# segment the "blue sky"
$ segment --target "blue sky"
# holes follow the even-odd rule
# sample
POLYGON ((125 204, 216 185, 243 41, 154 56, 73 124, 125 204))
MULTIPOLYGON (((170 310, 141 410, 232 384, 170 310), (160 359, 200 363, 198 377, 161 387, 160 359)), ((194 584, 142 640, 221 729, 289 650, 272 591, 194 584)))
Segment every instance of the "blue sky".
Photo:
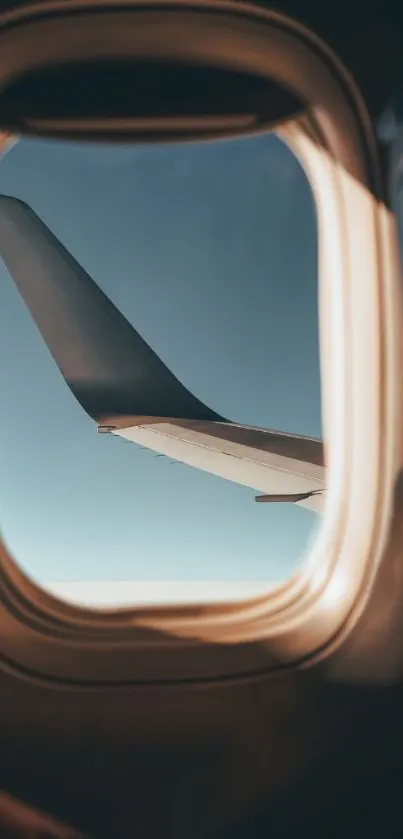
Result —
MULTIPOLYGON (((289 150, 273 135, 196 145, 143 147, 83 145, 24 139, 8 152, 0 166, 0 191, 26 200, 111 298, 180 380, 213 409, 240 422, 315 436, 321 436, 317 309, 317 246, 313 200, 303 171, 289 150)), ((121 439, 100 435, 69 392, 2 263, 0 267, 0 386, 3 397, 0 418, 0 504, 2 533, 15 558, 36 580, 281 580, 293 570, 318 521, 314 515, 293 505, 255 505, 253 491, 154 456, 121 439)))

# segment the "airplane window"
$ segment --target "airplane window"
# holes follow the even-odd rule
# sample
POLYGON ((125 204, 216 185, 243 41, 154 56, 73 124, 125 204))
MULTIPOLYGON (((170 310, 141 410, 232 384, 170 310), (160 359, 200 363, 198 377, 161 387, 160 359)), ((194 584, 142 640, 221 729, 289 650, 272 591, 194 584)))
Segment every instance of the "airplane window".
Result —
POLYGON ((29 576, 62 597, 95 606, 154 602, 234 599, 260 591, 292 574, 321 522, 310 503, 321 492, 322 444, 318 344, 316 219, 309 181, 296 158, 280 139, 269 133, 237 139, 169 145, 115 145, 24 139, 14 145, 0 164, 0 386, 3 397, 0 417, 1 533, 12 555, 29 576), (286 433, 267 437, 265 429, 286 433), (307 479, 305 461, 314 466, 307 479), (270 481, 261 475, 270 465, 270 481), (221 476, 229 468, 230 480, 221 476))

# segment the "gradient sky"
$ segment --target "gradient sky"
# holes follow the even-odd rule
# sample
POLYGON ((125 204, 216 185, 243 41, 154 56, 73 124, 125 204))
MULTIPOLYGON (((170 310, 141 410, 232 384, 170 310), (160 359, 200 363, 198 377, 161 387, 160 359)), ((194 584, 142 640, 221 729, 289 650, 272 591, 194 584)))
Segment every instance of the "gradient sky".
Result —
MULTIPOLYGON (((240 422, 315 436, 321 436, 318 348, 316 227, 312 196, 302 169, 289 150, 273 135, 184 146, 113 147, 24 140, 10 150, 0 165, 0 191, 27 201, 187 387, 214 410, 240 422)), ((3 264, 0 262, 0 386, 3 400, 0 418, 0 504, 2 533, 15 558, 36 580, 277 580, 286 577, 295 567, 318 521, 314 514, 292 505, 255 505, 253 491, 177 464, 115 437, 101 436, 68 390, 3 264)))

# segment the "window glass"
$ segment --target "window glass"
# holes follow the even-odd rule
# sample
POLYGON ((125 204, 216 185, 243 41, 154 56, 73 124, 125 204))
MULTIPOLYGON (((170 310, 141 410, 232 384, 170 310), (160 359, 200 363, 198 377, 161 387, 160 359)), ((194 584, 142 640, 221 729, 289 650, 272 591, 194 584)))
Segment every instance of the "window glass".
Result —
MULTIPOLYGON (((147 146, 84 144, 22 139, 6 154, 0 165, 0 193, 26 202, 118 308, 172 372, 200 400, 218 414, 240 424, 321 438, 318 343, 316 222, 312 195, 305 173, 289 149, 275 135, 266 135, 213 142, 147 146)), ((2 409, 0 416, 0 510, 3 538, 16 561, 33 579, 65 596, 94 603, 181 599, 195 599, 194 591, 203 584, 203 598, 237 597, 287 577, 296 568, 321 518, 294 503, 255 504, 259 490, 198 470, 112 434, 101 434, 69 389, 5 265, 1 261, 0 378, 2 409)))

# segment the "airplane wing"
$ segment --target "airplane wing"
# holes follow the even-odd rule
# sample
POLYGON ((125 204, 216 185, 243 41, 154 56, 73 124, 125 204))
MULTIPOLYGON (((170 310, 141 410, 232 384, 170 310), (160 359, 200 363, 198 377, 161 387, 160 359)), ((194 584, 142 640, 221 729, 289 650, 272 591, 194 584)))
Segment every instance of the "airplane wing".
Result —
POLYGON ((207 407, 179 381, 31 208, 20 199, 0 195, 0 253, 70 390, 86 412, 97 423, 99 432, 116 434, 186 464, 261 491, 272 502, 289 501, 319 512, 323 506, 325 471, 323 441, 233 423, 207 407))
POLYGON ((181 462, 226 479, 261 491, 274 502, 292 502, 319 513, 323 509, 325 470, 323 456, 323 442, 313 439, 226 422, 217 422, 174 419, 150 419, 145 423, 141 420, 136 424, 123 418, 111 432, 181 462))

